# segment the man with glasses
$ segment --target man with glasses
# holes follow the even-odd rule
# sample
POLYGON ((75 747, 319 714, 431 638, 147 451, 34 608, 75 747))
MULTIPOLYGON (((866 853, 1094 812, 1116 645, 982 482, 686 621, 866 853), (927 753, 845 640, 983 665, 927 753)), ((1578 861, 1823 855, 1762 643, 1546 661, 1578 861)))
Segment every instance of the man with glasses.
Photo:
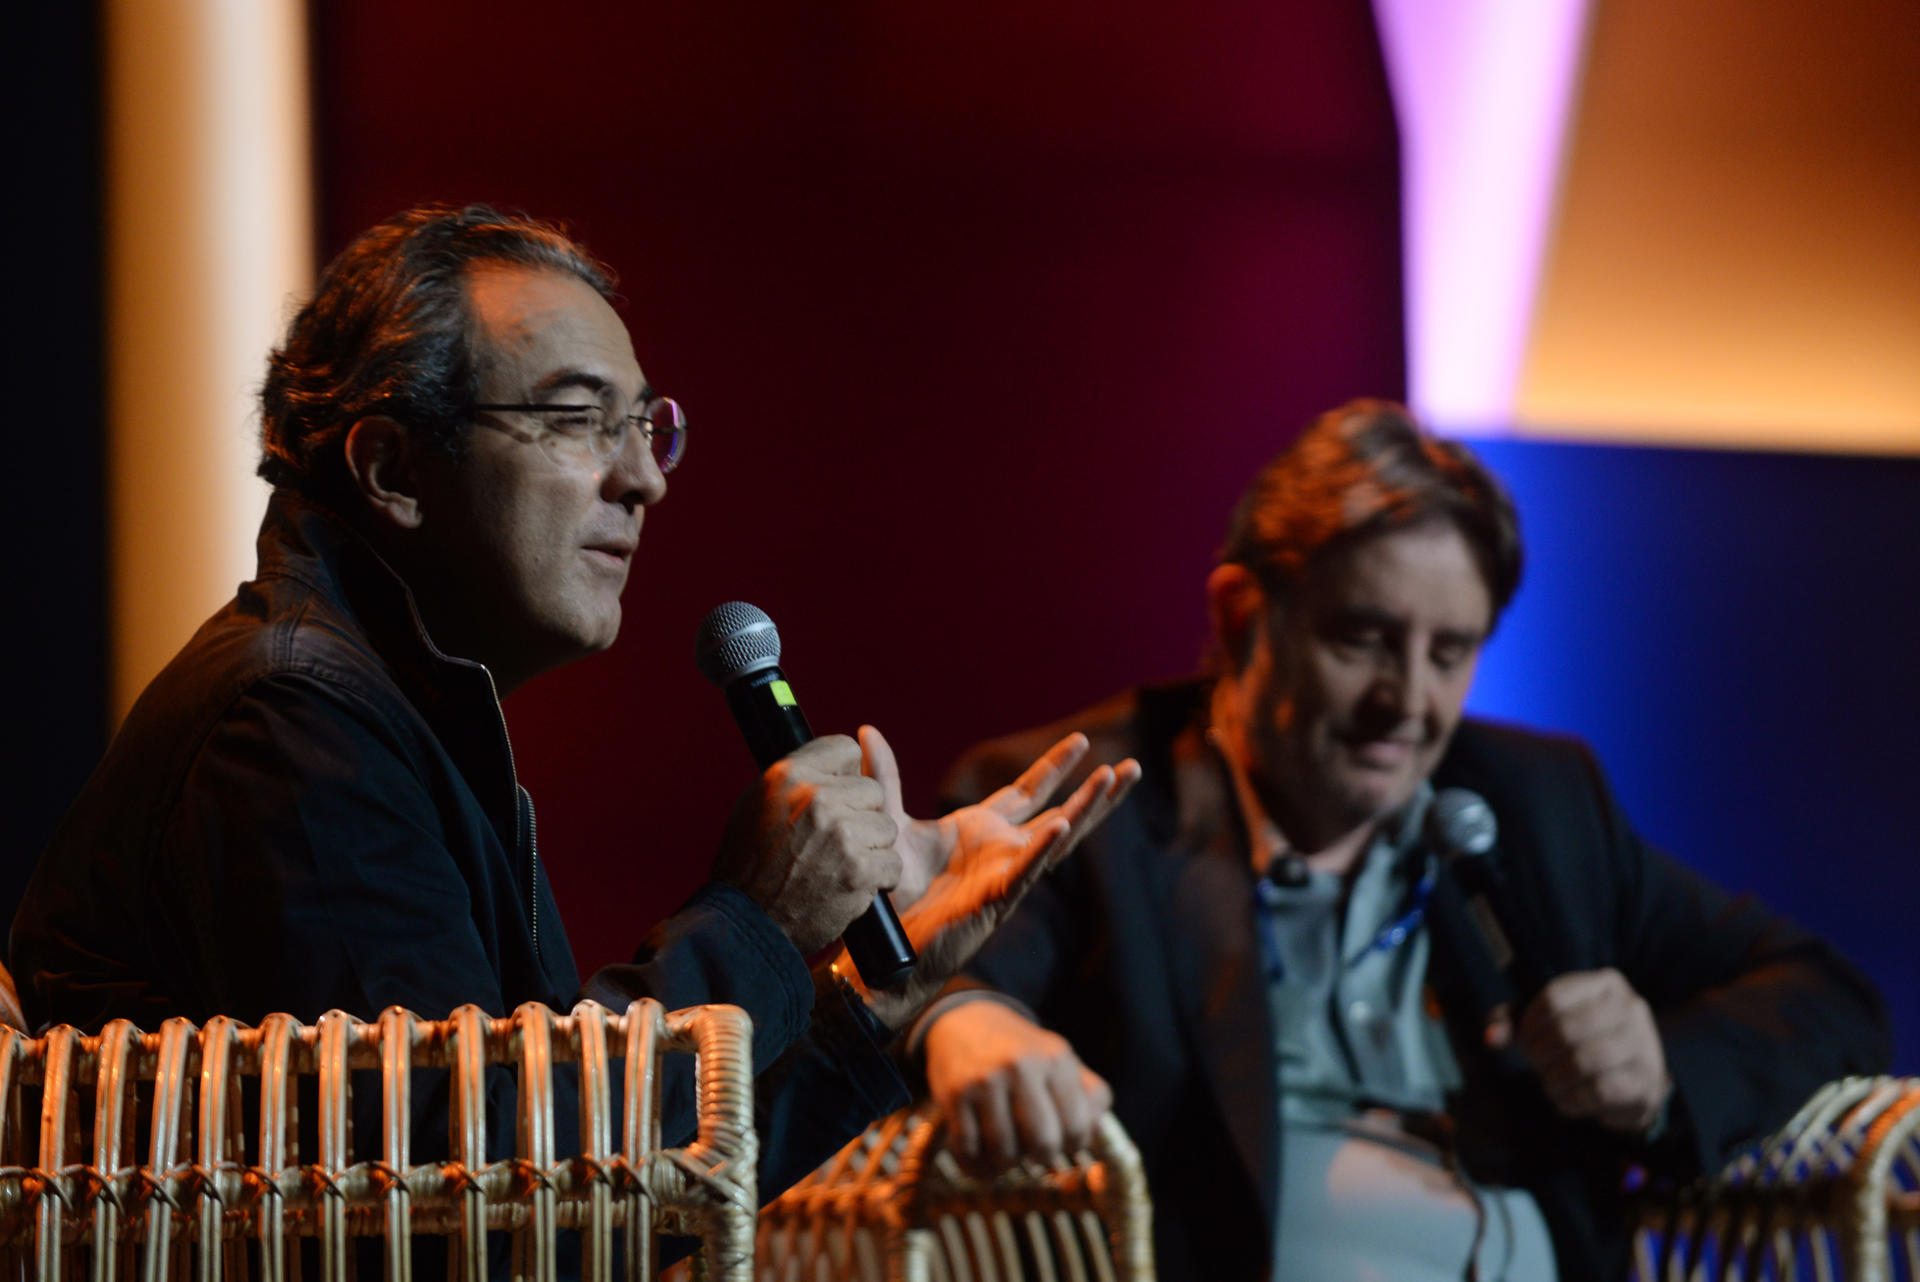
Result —
MULTIPOLYGON (((553 227, 480 207, 411 210, 367 231, 332 263, 272 358, 263 391, 263 476, 276 487, 259 538, 260 570, 147 689, 41 860, 14 924, 11 959, 32 1021, 95 1028, 121 1017, 154 1031, 167 1016, 259 1018, 279 1010, 310 1020, 335 1007, 367 1020, 394 1004, 435 1019, 468 1002, 500 1016, 531 1000, 565 1011, 584 990, 540 860, 531 797, 519 786, 499 698, 534 676, 611 645, 646 510, 664 497, 689 435, 683 410, 649 386, 613 308, 607 271, 553 227)), ((583 993, 619 1009, 643 993, 673 1007, 729 1001, 749 1010, 769 1105, 762 1187, 774 1191, 906 1095, 885 1051, 892 1032, 971 952, 1028 882, 1115 803, 1137 771, 1102 769, 1062 807, 1036 813, 1086 745, 1065 739, 1014 789, 935 824, 907 820, 886 741, 871 730, 814 740, 768 771, 734 809, 710 884, 648 938, 632 962, 594 975, 583 993), (806 967, 879 892, 900 883, 927 889, 901 912, 922 962, 899 990, 861 993, 832 970, 806 967)), ((416 1143, 423 1158, 446 1137, 444 1083, 416 1098, 416 1143)), ((691 1103, 680 1083, 667 1091, 667 1131, 690 1132, 691 1103)), ((378 1092, 361 1092, 363 1143, 378 1139, 378 1092)), ((555 1136, 577 1136, 564 1083, 555 1136)), ((510 1111, 488 1129, 497 1147, 511 1143, 510 1111)))

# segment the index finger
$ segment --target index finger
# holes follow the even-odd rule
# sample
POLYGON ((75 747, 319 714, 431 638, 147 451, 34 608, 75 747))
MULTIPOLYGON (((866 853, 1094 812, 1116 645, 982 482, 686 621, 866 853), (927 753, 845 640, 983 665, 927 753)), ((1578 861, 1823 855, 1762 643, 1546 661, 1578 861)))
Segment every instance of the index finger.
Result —
POLYGON ((1607 969, 1565 972, 1548 980, 1530 1004, 1528 1014, 1538 1010, 1540 1018, 1563 1019, 1582 1008, 1607 998, 1620 983, 1618 972, 1607 969))
POLYGON ((1062 803, 1048 812, 1048 817, 1058 816, 1066 819, 1075 830, 1091 830, 1123 799, 1142 775, 1142 770, 1135 758, 1127 758, 1115 766, 1098 768, 1062 803))
POLYGON ((836 734, 818 737, 798 747, 784 759, 793 764, 806 766, 832 775, 857 775, 862 773, 863 752, 860 744, 848 736, 836 734))
POLYGON ((1054 833, 1048 837, 1043 867, 1051 868, 1067 857, 1082 839, 1100 826, 1141 777, 1142 771, 1136 760, 1129 758, 1114 766, 1099 766, 1067 800, 1022 825, 1024 831, 1036 832, 1044 825, 1053 825, 1054 833))
POLYGON ((1023 771, 1015 781, 992 794, 982 804, 1013 822, 1020 822, 1030 816, 1084 756, 1089 747, 1089 741, 1083 733, 1073 732, 1059 740, 1023 771))
POLYGON ((1615 982, 1608 970, 1567 972, 1551 979, 1523 1010, 1517 1030, 1517 1042, 1524 1056, 1537 1066, 1548 1065, 1568 1053, 1589 1021, 1590 1008, 1605 997, 1615 982))

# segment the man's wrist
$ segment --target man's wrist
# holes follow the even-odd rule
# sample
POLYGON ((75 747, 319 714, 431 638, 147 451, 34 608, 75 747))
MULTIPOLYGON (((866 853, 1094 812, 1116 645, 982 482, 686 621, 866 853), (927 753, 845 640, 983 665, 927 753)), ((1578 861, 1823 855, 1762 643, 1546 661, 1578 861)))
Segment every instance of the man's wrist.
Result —
POLYGON ((1659 1143, 1666 1135, 1669 1129, 1670 1113, 1676 1089, 1669 1074, 1665 1081, 1665 1088, 1658 1105, 1651 1118, 1640 1132, 1639 1141, 1644 1145, 1653 1145, 1659 1143))
POLYGON ((998 990, 982 986, 970 986, 954 989, 939 996, 907 1027, 900 1051, 908 1062, 923 1068, 926 1039, 933 1025, 946 1014, 962 1006, 981 1001, 990 1001, 1010 1009, 1037 1026, 1040 1022, 1035 1012, 1023 1002, 998 990))
POLYGON ((816 1009, 843 1009, 852 1020, 863 1028, 870 1039, 882 1046, 895 1040, 895 1033, 873 1009, 843 949, 812 968, 816 1009))

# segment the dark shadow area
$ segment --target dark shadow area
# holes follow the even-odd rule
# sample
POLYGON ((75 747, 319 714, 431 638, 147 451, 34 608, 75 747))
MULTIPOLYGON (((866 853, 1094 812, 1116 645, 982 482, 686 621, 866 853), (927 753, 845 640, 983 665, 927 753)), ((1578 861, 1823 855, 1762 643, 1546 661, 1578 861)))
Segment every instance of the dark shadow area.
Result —
POLYGON ((6 346, 12 452, 1 476, 0 517, 14 552, 8 582, 11 680, 7 737, 9 831, 0 857, 0 909, 7 923, 42 846, 104 749, 107 714, 103 448, 102 224, 99 20, 93 3, 35 6, 20 15, 6 84, 10 163, 20 186, 7 204, 9 229, 8 291, 14 318, 6 346))

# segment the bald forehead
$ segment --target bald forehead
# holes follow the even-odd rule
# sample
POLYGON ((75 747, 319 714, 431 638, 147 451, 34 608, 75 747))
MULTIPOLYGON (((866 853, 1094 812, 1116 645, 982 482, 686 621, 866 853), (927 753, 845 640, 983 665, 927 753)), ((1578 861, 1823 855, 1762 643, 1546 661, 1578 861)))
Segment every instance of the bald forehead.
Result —
POLYGON ((582 316, 600 312, 618 326, 618 316, 594 288, 576 275, 555 269, 500 262, 483 262, 472 265, 465 274, 464 282, 478 337, 483 337, 504 350, 534 340, 547 328, 573 323, 582 316))
POLYGON ((626 327, 608 303, 588 282, 563 270, 484 262, 467 272, 466 285, 484 400, 522 400, 563 385, 600 386, 635 399, 645 384, 626 327))

